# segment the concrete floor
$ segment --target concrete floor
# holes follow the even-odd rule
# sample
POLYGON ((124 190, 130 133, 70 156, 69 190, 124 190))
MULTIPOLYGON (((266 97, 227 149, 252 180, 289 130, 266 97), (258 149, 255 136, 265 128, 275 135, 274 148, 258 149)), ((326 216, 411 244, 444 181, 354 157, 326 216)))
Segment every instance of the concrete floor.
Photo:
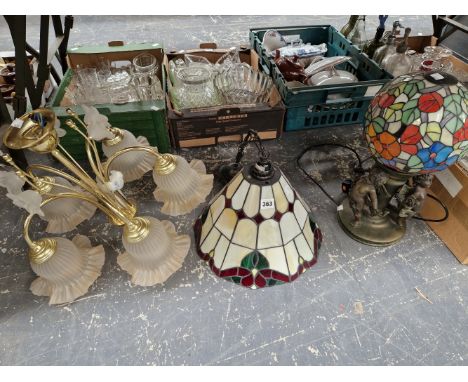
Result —
MULTIPOLYGON (((468 294, 468 268, 460 264, 444 245, 423 222, 410 220, 407 234, 400 243, 388 248, 375 248, 355 242, 343 233, 335 217, 336 208, 295 166, 294 157, 309 144, 329 141, 353 144, 365 158, 360 126, 341 126, 333 128, 286 134, 280 140, 265 142, 274 160, 310 206, 325 237, 318 263, 292 284, 252 291, 217 278, 197 256, 193 245, 181 269, 163 285, 148 288, 131 286, 128 275, 117 266, 116 257, 123 249, 119 230, 107 224, 104 216, 99 214, 79 227, 79 232, 90 237, 93 244, 105 244, 106 260, 101 276, 85 296, 73 303, 60 306, 48 306, 47 299, 32 295, 28 287, 34 277, 27 260, 26 246, 21 234, 25 214, 5 200, 3 189, 0 195, 3 205, 0 214, 3 227, 0 237, 0 365, 328 365, 468 365, 468 312, 466 301, 468 294), (416 287, 430 299, 432 304, 421 298, 416 291, 416 287)), ((304 159, 309 169, 335 197, 340 197, 340 180, 349 176, 352 157, 343 150, 309 153, 304 159)), ((126 195, 138 197, 140 214, 168 219, 159 212, 161 205, 152 199, 153 183, 149 174, 141 180, 125 187, 126 195)), ((217 147, 181 151, 187 159, 196 157, 204 160, 210 172, 220 163, 228 163, 235 155, 236 145, 224 144, 217 147)), ((179 218, 170 218, 179 232, 192 234, 192 223, 201 211, 201 206, 190 214, 179 218)), ((247 150, 246 161, 254 158, 254 151, 247 150)), ((83 17, 84 29, 92 29, 83 17)), ((222 186, 216 183, 212 195, 222 186)), ((266 24, 279 25, 273 19, 266 24)), ((85 35, 85 42, 93 38, 85 35)))
MULTIPOLYGON (((247 15, 245 16, 74 16, 74 26, 70 36, 69 46, 93 44, 105 44, 109 41, 122 40, 128 43, 135 42, 154 42, 163 43, 166 49, 188 49, 197 47, 200 42, 216 42, 219 47, 228 47, 240 44, 249 45, 249 28, 277 26, 325 24, 330 24, 340 29, 347 21, 350 16, 315 16, 311 15, 293 16, 261 16, 247 15)), ((391 29, 393 21, 399 19, 404 26, 412 27, 412 35, 432 35, 432 25, 431 16, 407 16, 395 15, 388 18, 386 24, 387 29, 391 29)), ((27 38, 31 45, 38 48, 39 30, 39 16, 28 16, 27 38)), ((0 18, 0 51, 13 49, 8 28, 4 19, 0 18)), ((373 38, 378 22, 378 16, 366 16, 366 30, 369 38, 373 38)))
MULTIPOLYGON (((74 303, 61 306, 47 306, 47 299, 34 296, 27 289, 34 276, 27 261, 25 241, 21 237, 23 213, 5 201, 0 215, 4 225, 0 242, 0 364, 33 365, 182 365, 276 365, 434 365, 468 364, 467 327, 468 268, 460 264, 425 224, 414 220, 409 223, 407 235, 400 243, 388 248, 374 248, 354 242, 342 232, 335 217, 335 207, 295 166, 293 157, 309 143, 333 141, 360 144, 360 127, 343 126, 330 129, 286 134, 282 140, 266 143, 275 161, 310 206, 325 236, 318 263, 292 284, 251 291, 216 277, 198 257, 193 246, 181 269, 163 285, 148 288, 131 286, 128 275, 117 266, 116 257, 123 249, 119 230, 109 225, 102 214, 81 225, 78 232, 90 237, 93 244, 104 243, 107 259, 101 276, 86 295, 74 303), (416 294, 416 286, 433 302, 429 303, 416 294)), ((349 176, 349 167, 353 157, 338 149, 325 162, 323 153, 312 153, 304 158, 310 173, 316 174, 335 197, 339 197, 339 179, 349 176)), ((166 219, 159 211, 161 205, 152 200, 153 182, 148 174, 144 179, 127 187, 127 195, 138 197, 140 214, 166 219)), ((235 154, 235 145, 225 144, 216 148, 187 150, 182 153, 186 158, 201 157, 211 172, 218 163, 228 162, 235 154)), ((180 218, 171 218, 179 232, 192 234, 192 223, 201 210, 200 206, 195 212, 180 218)), ((253 152, 249 151, 246 159, 251 159, 253 152)), ((222 186, 216 184, 213 194, 222 186)))

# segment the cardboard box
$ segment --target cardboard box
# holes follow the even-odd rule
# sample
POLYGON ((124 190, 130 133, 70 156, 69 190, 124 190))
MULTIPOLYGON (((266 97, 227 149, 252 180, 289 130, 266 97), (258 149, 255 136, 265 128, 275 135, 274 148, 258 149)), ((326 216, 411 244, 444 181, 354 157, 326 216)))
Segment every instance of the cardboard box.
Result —
MULTIPOLYGON (((443 222, 427 222, 431 228, 440 238, 463 265, 464 264, 468 265, 468 165, 466 169, 463 164, 459 163, 442 172, 436 174, 431 187, 429 193, 435 196, 443 202, 447 207, 449 211, 449 216, 447 220, 443 222)), ((428 198, 425 202, 421 214, 425 218, 429 218, 436 219, 442 217, 444 212, 440 205, 435 200, 428 198)))
MULTIPOLYGON (((158 76, 165 91, 165 84, 164 72, 162 68, 162 62, 164 58, 164 52, 160 44, 154 43, 130 44, 126 45, 121 42, 112 42, 105 46, 85 46, 69 48, 67 57, 70 67, 67 71, 57 92, 48 106, 53 109, 67 133, 61 140, 61 144, 77 159, 86 159, 84 140, 79 134, 66 127, 65 120, 69 118, 65 108, 69 105, 65 96, 66 90, 72 79, 73 69, 78 66, 85 67, 95 67, 99 65, 99 60, 103 58, 112 62, 119 61, 132 61, 134 57, 142 53, 150 53, 156 57, 159 63, 158 76)), ((106 115, 113 126, 129 130, 136 136, 142 135, 146 137, 152 146, 157 146, 160 152, 168 152, 170 148, 170 140, 166 125, 165 108, 165 100, 153 100, 147 101, 129 102, 121 105, 111 104, 102 104, 94 105, 102 114, 106 115)), ((80 116, 84 114, 81 106, 72 106, 80 116)))
MULTIPOLYGON (((195 147, 213 145, 228 141, 240 141, 250 129, 255 129, 262 139, 273 139, 279 137, 282 132, 285 109, 278 91, 274 86, 267 103, 251 105, 228 105, 193 109, 175 110, 168 93, 166 97, 167 113, 172 143, 177 148, 195 147)), ((202 56, 214 63, 228 50, 217 48, 215 43, 201 44, 199 49, 180 51, 174 51, 166 53, 164 62, 167 74, 169 60, 189 54, 202 56)), ((256 70, 259 70, 259 57, 255 52, 247 48, 241 48, 239 54, 241 61, 246 62, 256 70)), ((171 86, 169 78, 167 87, 171 86)))

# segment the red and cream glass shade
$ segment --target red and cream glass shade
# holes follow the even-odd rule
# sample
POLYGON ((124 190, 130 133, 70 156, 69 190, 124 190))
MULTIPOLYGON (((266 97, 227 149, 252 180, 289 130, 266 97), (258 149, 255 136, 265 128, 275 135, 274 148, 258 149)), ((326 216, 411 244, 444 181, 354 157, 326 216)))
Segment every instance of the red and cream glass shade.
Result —
POLYGON ((308 207, 295 191, 279 169, 275 169, 272 177, 265 180, 259 180, 251 173, 251 167, 244 167, 212 200, 195 223, 195 237, 199 256, 208 263, 212 271, 218 276, 253 289, 295 281, 307 268, 315 264, 322 239, 321 231, 313 221, 308 207))

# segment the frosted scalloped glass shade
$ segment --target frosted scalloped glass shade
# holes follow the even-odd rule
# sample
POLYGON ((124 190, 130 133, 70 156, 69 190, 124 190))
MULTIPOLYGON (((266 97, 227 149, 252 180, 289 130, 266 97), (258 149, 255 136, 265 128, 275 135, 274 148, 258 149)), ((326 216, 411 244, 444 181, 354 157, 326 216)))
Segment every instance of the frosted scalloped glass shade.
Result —
MULTIPOLYGON (((50 233, 61 233, 70 231, 76 228, 76 226, 82 222, 91 218, 94 214, 96 210, 95 206, 83 200, 72 198, 61 198, 48 203, 41 208, 44 213, 43 219, 47 221, 48 225, 46 231, 50 233)), ((78 187, 73 185, 66 179, 59 177, 54 177, 55 183, 67 186, 77 190, 79 193, 83 193, 84 191, 78 187)), ((69 191, 59 186, 53 186, 49 193, 54 194, 67 192, 69 191)), ((85 194, 90 197, 92 195, 85 194)))
MULTIPOLYGON (((113 161, 109 169, 112 170, 116 170, 122 172, 125 182, 133 181, 142 177, 147 172, 153 168, 155 161, 155 156, 143 151, 132 151, 121 155, 113 161)), ((112 146, 107 146, 103 143, 102 148, 104 153, 108 158, 116 152, 125 148, 136 146, 149 146, 149 143, 145 137, 141 136, 137 138, 129 131, 125 130, 121 130, 124 135, 122 141, 112 146)))
POLYGON ((322 239, 321 231, 313 221, 308 208, 293 189, 282 173, 274 180, 268 182, 253 182, 243 169, 231 181, 210 203, 196 222, 194 227, 198 253, 201 258, 209 263, 210 268, 216 275, 253 289, 285 283, 293 281, 308 268, 315 264, 322 239))
POLYGON ((144 217, 150 221, 150 231, 144 239, 136 243, 129 242, 124 235, 122 241, 126 252, 118 256, 117 261, 120 267, 132 276, 132 283, 143 286, 149 286, 164 282, 175 272, 181 267, 190 247, 190 237, 187 235, 178 235, 173 224, 168 221, 161 221, 152 217, 144 217))
POLYGON ((57 304, 69 302, 87 293, 88 289, 100 274, 104 261, 104 250, 102 245, 92 247, 88 238, 77 234, 72 241, 64 238, 57 237, 52 239, 57 240, 57 246, 55 254, 49 259, 43 263, 37 264, 31 262, 31 266, 34 272, 39 276, 31 285, 31 291, 36 295, 50 297, 49 304, 57 304))
POLYGON ((213 174, 206 174, 206 169, 202 161, 194 159, 189 163, 182 157, 176 155, 176 167, 174 171, 167 175, 160 175, 153 171, 153 178, 157 186, 154 195, 155 199, 164 203, 161 212, 174 216, 188 213, 205 200, 207 195, 210 193, 213 185, 213 174))

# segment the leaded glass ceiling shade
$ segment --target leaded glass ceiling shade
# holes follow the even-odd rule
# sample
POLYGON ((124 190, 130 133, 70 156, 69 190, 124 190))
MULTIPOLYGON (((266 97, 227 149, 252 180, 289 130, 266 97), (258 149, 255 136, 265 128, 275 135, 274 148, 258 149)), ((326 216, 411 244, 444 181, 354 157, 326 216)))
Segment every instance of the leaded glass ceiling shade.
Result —
POLYGON ((313 221, 308 207, 298 195, 279 169, 274 169, 274 176, 265 180, 259 180, 250 172, 253 166, 242 169, 213 199, 196 222, 194 227, 198 253, 203 260, 207 261, 212 271, 218 276, 253 289, 285 283, 293 281, 308 268, 315 264, 322 239, 321 231, 313 221))

